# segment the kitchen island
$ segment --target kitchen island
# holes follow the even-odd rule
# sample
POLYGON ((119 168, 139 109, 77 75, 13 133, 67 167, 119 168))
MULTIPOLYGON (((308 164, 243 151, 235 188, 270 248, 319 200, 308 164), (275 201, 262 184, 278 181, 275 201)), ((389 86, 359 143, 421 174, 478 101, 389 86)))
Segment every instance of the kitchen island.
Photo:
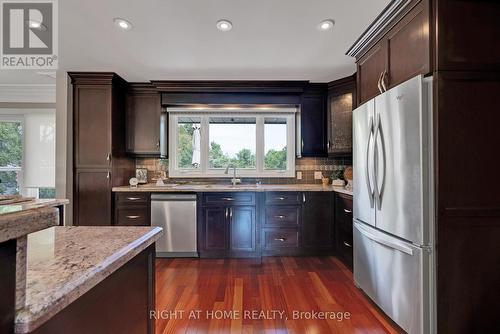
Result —
POLYGON ((154 243, 162 234, 161 228, 156 227, 61 227, 57 226, 28 235, 25 302, 16 310, 15 333, 154 333, 154 323, 149 317, 149 311, 154 308, 154 243))

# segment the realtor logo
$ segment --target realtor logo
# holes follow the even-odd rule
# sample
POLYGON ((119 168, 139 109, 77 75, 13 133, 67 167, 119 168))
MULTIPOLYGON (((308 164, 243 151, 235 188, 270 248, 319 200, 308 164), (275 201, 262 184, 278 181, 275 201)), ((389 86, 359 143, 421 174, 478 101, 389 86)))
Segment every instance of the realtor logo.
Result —
POLYGON ((0 66, 1 69, 57 69, 57 0, 46 0, 42 1, 34 0, 27 1, 17 0, 0 0, 0 15, 1 19, 0 32, 1 43, 0 55, 1 59, 0 66))

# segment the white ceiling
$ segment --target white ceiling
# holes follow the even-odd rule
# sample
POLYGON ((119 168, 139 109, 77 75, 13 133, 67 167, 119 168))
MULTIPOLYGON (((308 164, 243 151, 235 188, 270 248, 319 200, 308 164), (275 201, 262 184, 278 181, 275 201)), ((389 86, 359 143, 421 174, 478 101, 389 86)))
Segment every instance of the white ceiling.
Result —
MULTIPOLYGON (((114 71, 129 81, 174 80, 308 80, 315 82, 326 82, 352 74, 355 70, 353 58, 344 55, 347 49, 390 1, 385 0, 172 0, 65 0, 59 2, 59 66, 64 71, 114 71), (134 28, 130 31, 119 30, 111 20, 116 16, 132 21, 134 28), (218 31, 215 26, 216 21, 222 17, 233 22, 233 30, 225 33, 218 31), (334 29, 325 32, 317 29, 318 22, 328 18, 335 20, 334 29)), ((11 79, 25 80, 32 75, 31 83, 46 83, 47 78, 34 73, 28 74, 24 73, 22 78, 4 71, 0 82, 11 79)))

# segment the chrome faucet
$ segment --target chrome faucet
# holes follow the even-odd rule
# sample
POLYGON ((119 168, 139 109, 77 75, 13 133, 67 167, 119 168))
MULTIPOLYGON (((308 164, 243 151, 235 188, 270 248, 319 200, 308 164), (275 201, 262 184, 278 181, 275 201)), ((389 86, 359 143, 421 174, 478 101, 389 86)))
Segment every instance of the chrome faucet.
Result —
POLYGON ((241 183, 241 180, 236 178, 236 166, 232 164, 229 164, 226 168, 224 174, 228 174, 230 168, 233 168, 233 177, 231 181, 232 185, 235 186, 237 184, 241 183))

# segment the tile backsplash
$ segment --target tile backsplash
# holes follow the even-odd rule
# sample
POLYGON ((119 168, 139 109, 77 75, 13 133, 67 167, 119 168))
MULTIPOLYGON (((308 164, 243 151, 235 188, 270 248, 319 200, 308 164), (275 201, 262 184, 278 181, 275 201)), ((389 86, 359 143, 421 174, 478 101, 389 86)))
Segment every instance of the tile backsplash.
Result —
MULTIPOLYGON (((309 184, 321 183, 321 180, 314 180, 314 171, 320 171, 325 176, 331 176, 334 170, 352 165, 352 158, 348 157, 349 158, 296 158, 296 172, 302 172, 302 179, 300 180, 296 178, 261 178, 245 177, 243 182, 253 182, 260 181, 265 184, 292 184, 296 183, 309 184)), ((148 181, 152 183, 158 164, 158 159, 154 158, 136 158, 136 168, 146 168, 148 171, 148 181)), ((210 182, 227 181, 227 178, 184 178, 180 179, 169 179, 172 181, 179 180, 186 181, 195 180, 199 181, 201 179, 206 180, 210 182)), ((168 162, 161 168, 164 168, 168 178, 168 162)))

